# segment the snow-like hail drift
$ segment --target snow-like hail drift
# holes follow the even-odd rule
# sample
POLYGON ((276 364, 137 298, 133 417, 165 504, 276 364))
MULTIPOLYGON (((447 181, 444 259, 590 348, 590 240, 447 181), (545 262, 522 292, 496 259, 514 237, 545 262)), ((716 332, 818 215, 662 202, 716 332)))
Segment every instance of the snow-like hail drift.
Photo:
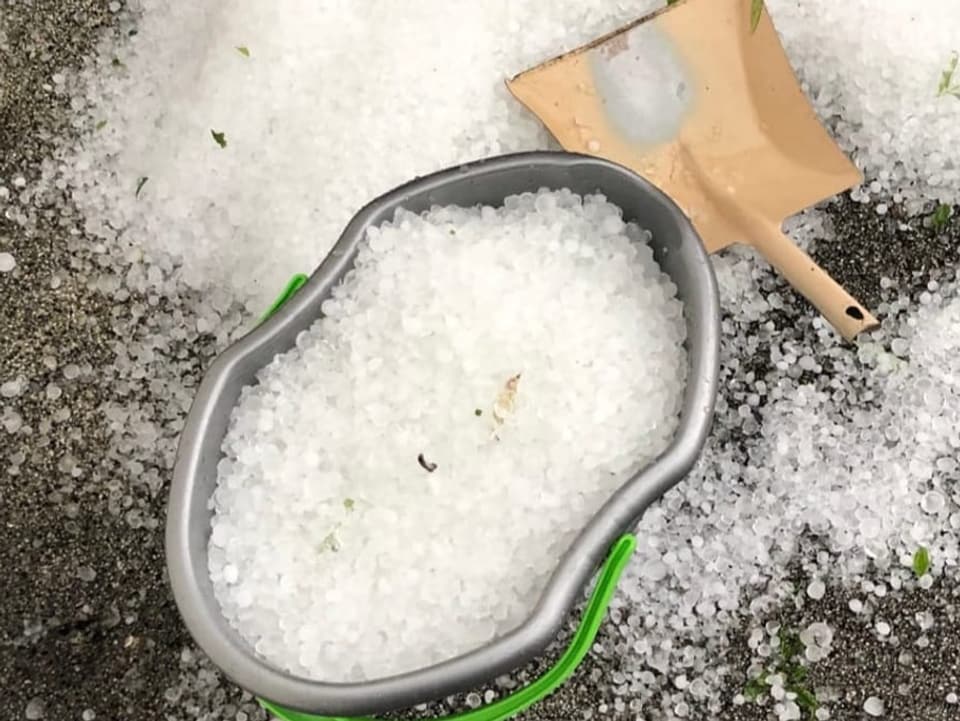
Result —
MULTIPOLYGON (((548 147, 546 132, 503 89, 502 79, 659 6, 651 0, 428 2, 242 2, 176 3, 143 0, 80 75, 51 67, 51 92, 70 95, 76 133, 38 171, 0 179, 0 212, 29 229, 43 203, 55 204, 69 228, 77 208, 83 220, 71 246, 89 284, 115 303, 117 359, 103 371, 119 393, 103 410, 116 437, 110 459, 124 474, 103 481, 111 509, 132 525, 157 525, 154 499, 166 483, 180 427, 203 363, 228 343, 242 321, 261 311, 293 273, 314 268, 360 204, 414 175, 487 154, 548 147)), ((619 656, 621 667, 612 689, 621 704, 677 716, 687 703, 717 709, 725 636, 740 615, 760 612, 785 592, 783 569, 801 553, 815 599, 832 574, 850 580, 869 570, 887 586, 932 582, 955 565, 958 517, 955 491, 958 412, 958 312, 954 292, 934 287, 914 304, 899 300, 877 310, 886 327, 850 351, 821 323, 798 323, 799 310, 758 261, 736 252, 716 260, 728 315, 724 322, 724 382, 713 436, 697 470, 642 519, 639 548, 614 603, 615 638, 594 653, 619 656), (921 544, 931 550, 932 572, 914 582, 904 564, 921 544)), ((955 153, 960 127, 960 100, 938 89, 956 47, 960 8, 953 0, 866 2, 770 0, 767 5, 809 95, 825 123, 868 176, 854 197, 874 200, 879 213, 900 198, 912 212, 960 199, 955 153)), ((19 379, 4 379, 3 433, 21 434, 19 379)), ((790 231, 805 240, 830 234, 813 211, 796 220, 790 231)))

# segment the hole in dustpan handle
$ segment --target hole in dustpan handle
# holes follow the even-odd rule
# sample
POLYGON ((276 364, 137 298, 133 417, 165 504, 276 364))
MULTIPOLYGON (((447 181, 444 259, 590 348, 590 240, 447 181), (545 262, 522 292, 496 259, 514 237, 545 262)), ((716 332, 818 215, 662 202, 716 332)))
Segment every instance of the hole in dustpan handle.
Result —
MULTIPOLYGON (((586 656, 592 646, 620 577, 636 546, 636 537, 626 533, 614 543, 599 573, 596 584, 584 611, 579 625, 570 643, 558 661, 542 676, 524 688, 481 708, 445 717, 443 721, 503 721, 519 713, 553 692, 568 679, 586 656)), ((376 721, 376 719, 321 716, 290 710, 263 699, 257 699, 261 706, 271 714, 282 721, 376 721)), ((306 275, 296 274, 288 283, 280 295, 263 316, 261 322, 266 320, 280 309, 308 280, 306 275)))

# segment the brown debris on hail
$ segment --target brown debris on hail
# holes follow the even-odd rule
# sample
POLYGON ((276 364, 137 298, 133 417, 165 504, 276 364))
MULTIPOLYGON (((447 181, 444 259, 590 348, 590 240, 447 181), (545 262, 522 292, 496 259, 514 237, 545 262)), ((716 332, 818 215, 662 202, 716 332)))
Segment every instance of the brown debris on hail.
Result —
POLYGON ((515 408, 518 385, 522 374, 518 373, 508 379, 498 395, 493 405, 492 414, 495 425, 492 435, 492 437, 499 441, 497 430, 513 412, 515 408))

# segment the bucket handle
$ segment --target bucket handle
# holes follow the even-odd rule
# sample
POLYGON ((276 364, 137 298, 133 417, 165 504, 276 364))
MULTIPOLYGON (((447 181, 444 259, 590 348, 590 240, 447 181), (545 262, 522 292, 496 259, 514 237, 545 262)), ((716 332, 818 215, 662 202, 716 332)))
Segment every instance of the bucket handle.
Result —
POLYGON ((301 273, 293 275, 285 287, 259 320, 260 323, 264 322, 277 312, 308 280, 308 276, 301 273))
MULTIPOLYGON (((441 721, 503 721, 521 712, 552 693, 570 677, 586 656, 592 646, 620 577, 636 546, 636 538, 631 534, 624 534, 613 545, 599 573, 596 584, 584 611, 579 625, 569 645, 555 664, 538 679, 521 689, 484 707, 444 717, 441 721)), ((373 718, 312 715, 285 708, 269 701, 257 698, 260 705, 271 714, 282 721, 379 721, 373 718)), ((280 309, 309 279, 305 274, 295 274, 259 321, 265 321, 280 309)))

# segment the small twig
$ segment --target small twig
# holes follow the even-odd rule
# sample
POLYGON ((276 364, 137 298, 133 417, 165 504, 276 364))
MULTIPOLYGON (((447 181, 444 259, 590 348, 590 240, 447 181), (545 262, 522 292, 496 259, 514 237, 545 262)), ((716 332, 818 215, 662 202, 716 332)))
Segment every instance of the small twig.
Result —
POLYGON ((430 462, 426 460, 423 453, 420 453, 417 458, 419 465, 427 471, 431 473, 435 471, 438 464, 430 462))
POLYGON ((518 373, 508 379, 504 387, 498 395, 493 407, 493 417, 497 425, 502 425, 508 416, 513 412, 515 405, 517 389, 522 374, 518 373))

